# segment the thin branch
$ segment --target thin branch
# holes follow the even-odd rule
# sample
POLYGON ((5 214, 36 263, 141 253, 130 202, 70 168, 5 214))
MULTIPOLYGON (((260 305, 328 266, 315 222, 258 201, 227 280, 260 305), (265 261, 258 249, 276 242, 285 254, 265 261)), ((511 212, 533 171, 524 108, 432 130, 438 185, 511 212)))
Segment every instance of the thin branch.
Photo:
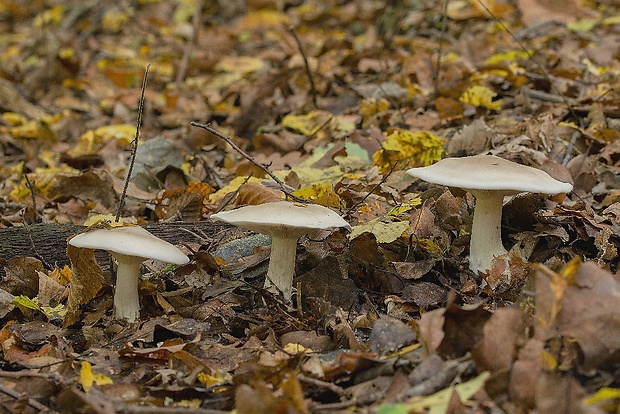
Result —
POLYGON ((194 14, 192 20, 192 24, 193 30, 185 45, 184 51, 175 80, 175 85, 178 89, 180 84, 183 81, 186 75, 189 64, 190 56, 194 48, 195 43, 198 36, 198 32, 201 26, 201 21, 203 4, 203 0, 196 0, 194 14))
POLYGON ((37 206, 36 201, 34 187, 34 182, 31 182, 28 176, 29 175, 24 172, 24 166, 22 169, 22 173, 25 179, 26 183, 27 186, 30 191, 31 195, 33 212, 33 222, 36 223, 39 221, 38 218, 37 206))
POLYGON ((310 94, 314 108, 318 108, 317 100, 318 92, 316 88, 313 76, 310 67, 308 59, 303 46, 293 27, 289 27, 288 30, 291 34, 295 41, 302 56, 306 73, 309 80, 310 86, 310 94))
POLYGON ((134 166, 136 157, 140 131, 140 127, 142 122, 142 116, 144 107, 145 93, 150 65, 151 64, 147 64, 142 85, 141 94, 139 102, 135 136, 131 144, 131 149, 130 164, 127 173, 124 185, 119 201, 114 222, 119 222, 121 214, 123 208, 128 187, 131 176, 134 166))
POLYGON ((249 161, 261 169, 275 181, 279 185, 282 192, 289 198, 297 202, 304 203, 308 203, 308 201, 294 195, 287 190, 284 182, 283 182, 268 169, 265 165, 261 164, 235 144, 231 139, 217 130, 209 126, 209 124, 203 124, 192 121, 190 125, 204 129, 228 143, 236 151, 249 161))

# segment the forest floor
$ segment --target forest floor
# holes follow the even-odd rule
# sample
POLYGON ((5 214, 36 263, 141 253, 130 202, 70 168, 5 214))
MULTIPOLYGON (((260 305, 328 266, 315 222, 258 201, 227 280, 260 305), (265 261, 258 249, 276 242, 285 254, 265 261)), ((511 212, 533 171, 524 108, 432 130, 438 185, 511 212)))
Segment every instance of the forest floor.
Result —
POLYGON ((298 0, 199 1, 117 0, 109 1, 1 0, 0 5, 0 241, 3 276, 0 282, 0 411, 11 413, 316 413, 321 412, 424 413, 619 413, 620 409, 620 281, 618 270, 620 239, 620 6, 615 0, 332 1, 298 0), (521 194, 504 199, 501 235, 509 254, 480 275, 469 270, 469 246, 475 199, 467 190, 431 184, 405 173, 445 158, 490 154, 543 170, 555 179, 573 184, 571 193, 552 196, 521 194), (149 64, 137 153, 121 214, 123 223, 145 225, 172 241, 191 259, 182 266, 146 260, 139 287, 141 313, 138 323, 113 318, 114 272, 107 257, 65 247, 65 241, 32 237, 36 229, 64 235, 92 226, 106 229, 114 219, 130 165, 143 80, 149 64), (270 239, 209 219, 216 212, 286 199, 321 204, 340 214, 352 228, 333 229, 298 240, 292 303, 263 287, 270 251, 270 239), (7 239, 10 232, 30 246, 26 253, 7 239))

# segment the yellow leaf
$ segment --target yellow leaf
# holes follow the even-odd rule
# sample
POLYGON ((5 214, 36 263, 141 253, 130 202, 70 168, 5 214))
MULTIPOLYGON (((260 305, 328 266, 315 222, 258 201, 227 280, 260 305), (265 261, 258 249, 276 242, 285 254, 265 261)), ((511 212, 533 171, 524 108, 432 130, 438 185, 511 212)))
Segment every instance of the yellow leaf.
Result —
POLYGON ((473 106, 480 107, 484 107, 488 109, 494 110, 498 110, 501 108, 502 100, 493 101, 493 98, 498 95, 487 87, 478 85, 474 85, 468 89, 463 93, 459 99, 462 102, 473 106))
POLYGON ((283 349, 286 353, 294 355, 301 354, 311 353, 314 352, 312 349, 304 347, 303 345, 295 343, 289 343, 285 345, 283 349))
POLYGON ((61 319, 65 317, 67 311, 66 307, 62 304, 58 304, 58 305, 54 307, 46 306, 41 306, 41 311, 45 314, 47 318, 52 319, 57 319, 55 318, 61 319))
POLYGON ((340 208, 342 205, 339 195, 334 192, 332 184, 328 182, 322 182, 324 183, 311 184, 311 185, 300 189, 293 192, 294 195, 317 204, 319 204, 327 207, 340 208))
POLYGON ((108 385, 113 384, 113 382, 111 378, 103 374, 94 374, 93 379, 94 383, 99 386, 104 385, 108 385))
POLYGON ((546 351, 542 351, 541 356, 543 366, 545 370, 549 371, 553 371, 557 368, 558 364, 557 360, 550 353, 546 351))
POLYGON ((48 276, 57 282, 64 286, 66 286, 70 283, 72 274, 70 266, 65 265, 62 269, 56 268, 49 272, 48 276))
POLYGON ((128 8, 124 8, 123 10, 115 8, 111 8, 106 11, 102 19, 102 27, 106 30, 110 32, 115 33, 119 32, 125 25, 129 20, 133 14, 134 9, 130 7, 128 8))
POLYGON ((379 407, 379 413, 388 413, 391 406, 403 407, 407 411, 395 411, 398 412, 427 412, 430 414, 446 413, 454 391, 462 403, 470 399, 484 386, 485 382, 490 376, 490 372, 484 372, 476 377, 466 382, 446 388, 434 394, 427 396, 413 397, 403 404, 389 404, 379 407))
POLYGON ((388 222, 384 217, 379 217, 365 224, 354 226, 349 235, 349 239, 352 240, 364 233, 370 233, 375 236, 377 243, 388 243, 392 242, 401 236, 409 227, 409 221, 398 221, 388 222))
POLYGON ((41 27, 54 24, 57 24, 61 22, 63 18, 65 10, 64 6, 58 5, 44 11, 36 15, 34 19, 33 23, 35 27, 41 27))
POLYGON ((366 119, 378 113, 386 111, 389 107, 389 101, 384 98, 375 99, 377 98, 367 98, 359 101, 358 103, 360 107, 360 114, 366 119))
POLYGON ((7 112, 2 114, 2 117, 4 121, 5 121, 12 126, 17 126, 25 124, 28 120, 27 118, 20 114, 12 112, 7 112))
MULTIPOLYGON (((35 194, 47 197, 55 182, 61 175, 78 175, 79 171, 71 168, 65 164, 61 164, 61 166, 57 168, 36 168, 34 172, 29 174, 28 175, 30 181, 33 185, 35 190, 35 194)), ((16 201, 22 201, 31 196, 31 191, 24 177, 21 181, 20 185, 14 187, 10 194, 11 198, 16 201)))
POLYGON ((332 118, 332 114, 328 112, 320 110, 314 110, 309 113, 304 115, 286 115, 281 122, 284 127, 296 132, 306 135, 313 135, 323 126, 327 124, 332 118))
POLYGON ((406 202, 400 204, 390 210, 387 214, 389 216, 397 216, 408 211, 409 211, 415 207, 419 206, 421 204, 421 200, 418 196, 406 202))
POLYGON ((423 238, 414 238, 414 243, 416 247, 421 249, 427 252, 432 255, 437 256, 441 256, 443 253, 443 249, 435 243, 429 239, 423 238))
POLYGON ((593 395, 584 400, 585 405, 591 405, 599 403, 605 401, 620 398, 620 389, 616 388, 604 387, 600 389, 593 395))
POLYGON ((193 409, 199 409, 202 403, 202 399, 193 399, 189 400, 185 399, 174 404, 175 407, 181 407, 193 409))
POLYGON ((76 157, 98 153, 104 144, 111 140, 116 140, 117 146, 127 146, 134 139, 136 129, 134 125, 128 124, 118 124, 114 125, 105 126, 92 130, 88 130, 77 139, 77 144, 66 152, 71 156, 76 157))
POLYGON ((197 379, 203 384, 207 386, 210 386, 218 384, 232 381, 232 377, 229 373, 225 372, 218 372, 214 375, 210 375, 203 372, 201 372, 197 375, 197 379))
POLYGON ((575 284, 574 279, 574 275, 578 269, 581 265, 581 259, 577 256, 569 261, 562 269, 560 273, 563 278, 570 284, 575 284))
POLYGON ((334 166, 326 168, 316 168, 300 165, 288 170, 278 170, 273 172, 279 179, 284 180, 286 176, 292 172, 296 173, 302 186, 324 182, 328 182, 335 183, 343 174, 342 170, 338 166, 334 166))
POLYGON ((388 172, 397 161, 402 168, 407 167, 417 167, 430 165, 432 162, 440 160, 443 152, 443 148, 444 140, 429 132, 422 131, 418 132, 413 132, 400 129, 393 129, 388 135, 381 148, 373 155, 374 164, 377 165, 382 173, 388 172))
POLYGON ((522 50, 514 50, 505 53, 501 53, 495 54, 489 57, 484 62, 489 65, 496 64, 502 61, 506 60, 512 62, 516 61, 518 59, 528 59, 533 52, 531 49, 526 51, 522 50))
POLYGON ((85 392, 88 393, 92 387, 94 383, 94 375, 92 369, 92 365, 87 361, 82 361, 81 365, 80 374, 80 381, 85 392))
POLYGON ((574 32, 590 32, 597 25, 598 21, 595 19, 581 19, 574 22, 570 22, 565 25, 570 30, 574 32))
POLYGON ((121 227, 129 220, 121 217, 117 223, 115 220, 116 216, 112 214, 98 214, 90 217, 85 221, 83 225, 87 227, 90 227, 105 223, 111 227, 121 227))

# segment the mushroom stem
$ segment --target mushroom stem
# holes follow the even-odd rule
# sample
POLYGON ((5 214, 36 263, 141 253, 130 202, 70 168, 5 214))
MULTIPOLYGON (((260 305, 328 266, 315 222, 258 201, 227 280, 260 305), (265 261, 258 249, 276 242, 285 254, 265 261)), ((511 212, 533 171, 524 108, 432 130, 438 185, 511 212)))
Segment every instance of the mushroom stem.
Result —
POLYGON ((139 302, 138 285, 140 274, 140 268, 141 264, 145 259, 140 257, 124 255, 117 253, 112 253, 113 258, 118 262, 116 282, 114 298, 114 316, 119 319, 126 318, 132 323, 139 319, 140 306, 139 302))
POLYGON ((501 222, 504 193, 499 191, 473 190, 469 190, 476 198, 470 243, 470 269, 475 272, 485 272, 491 269, 492 261, 496 257, 506 254, 507 252, 503 246, 501 238, 501 222))
POLYGON ((298 237, 284 237, 271 235, 272 242, 271 246, 270 261, 264 287, 272 293, 282 292, 284 299, 290 302, 292 295, 292 286, 295 267, 296 251, 298 237))

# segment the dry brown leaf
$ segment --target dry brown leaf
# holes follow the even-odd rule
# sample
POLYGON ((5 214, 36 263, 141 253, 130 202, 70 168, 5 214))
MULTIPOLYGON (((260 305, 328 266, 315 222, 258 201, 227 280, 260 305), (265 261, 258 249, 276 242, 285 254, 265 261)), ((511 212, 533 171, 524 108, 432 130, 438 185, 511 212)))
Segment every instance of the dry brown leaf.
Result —
POLYGON ((544 348, 544 343, 537 339, 531 338, 519 352, 517 360, 514 364, 510 374, 509 383, 509 392, 510 398, 529 408, 535 408, 537 384, 542 371, 542 355, 544 348))
POLYGON ((526 333, 525 328, 525 316, 520 308, 513 307, 497 309, 484 326, 483 331, 484 336, 482 340, 472 351, 472 355, 480 370, 487 370, 493 373, 500 370, 510 368, 523 339, 526 333))
POLYGON ((67 244, 67 254, 72 264, 72 276, 66 314, 63 325, 65 327, 71 326, 79 320, 81 313, 80 307, 94 298, 104 286, 105 282, 103 275, 103 271, 95 259, 94 253, 93 249, 77 248, 67 244))
POLYGON ((0 282, 0 287, 15 296, 23 295, 32 298, 38 295, 38 282, 39 278, 38 273, 44 270, 42 263, 37 259, 30 257, 13 257, 6 262, 5 267, 5 276, 0 282))
POLYGON ((554 20, 564 23, 572 22, 579 18, 587 17, 589 14, 579 1, 575 0, 517 0, 516 4, 522 15, 521 17, 523 22, 526 26, 531 26, 545 21, 554 20))
POLYGON ((246 183, 239 188, 236 200, 235 205, 239 206, 248 205, 257 205, 280 201, 282 201, 281 192, 269 188, 257 183, 246 183))
POLYGON ((69 292, 69 288, 62 285, 50 277, 44 272, 38 272, 39 278, 39 288, 37 297, 39 305, 44 306, 54 306, 65 299, 69 292))
MULTIPOLYGON (((620 282, 610 273, 597 267, 594 262, 585 262, 577 270, 573 277, 574 282, 567 286, 561 301, 561 308, 558 314, 556 324, 559 334, 576 340, 584 355, 584 368, 590 369, 619 361, 620 341, 620 309, 618 305, 620 301, 620 282)), ((540 284, 537 283, 537 292, 540 284)))

